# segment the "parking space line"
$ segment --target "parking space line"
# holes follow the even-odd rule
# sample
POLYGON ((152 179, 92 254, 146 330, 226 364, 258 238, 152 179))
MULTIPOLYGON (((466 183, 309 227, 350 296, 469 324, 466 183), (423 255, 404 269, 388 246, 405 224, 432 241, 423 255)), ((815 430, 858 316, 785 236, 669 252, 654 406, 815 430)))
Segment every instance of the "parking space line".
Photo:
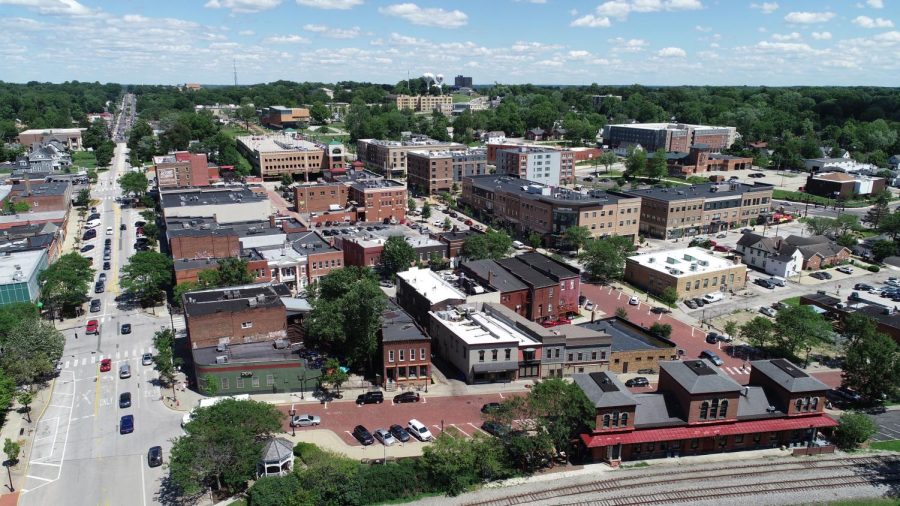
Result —
POLYGON ((49 482, 56 481, 50 479, 37 476, 29 475, 27 475, 26 478, 36 479, 37 480, 42 481, 49 482))
POLYGON ((35 461, 31 461, 30 465, 40 465, 52 467, 61 467, 61 464, 50 463, 48 462, 35 461))
POLYGON ((470 435, 461 429, 455 424, 451 424, 449 425, 455 428, 455 429, 467 437, 471 437, 471 435, 470 435))
POLYGON ((487 435, 488 433, 479 427, 471 423, 468 423, 469 426, 474 427, 472 428, 476 430, 474 431, 480 432, 487 435))

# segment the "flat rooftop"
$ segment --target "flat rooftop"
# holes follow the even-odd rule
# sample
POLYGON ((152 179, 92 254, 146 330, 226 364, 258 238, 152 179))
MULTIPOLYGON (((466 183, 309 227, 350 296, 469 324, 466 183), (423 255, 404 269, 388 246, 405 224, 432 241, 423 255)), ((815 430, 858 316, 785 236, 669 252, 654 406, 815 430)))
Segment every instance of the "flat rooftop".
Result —
POLYGON ((446 150, 442 151, 438 150, 425 150, 419 151, 413 150, 408 152, 408 156, 411 155, 423 157, 431 159, 449 158, 456 159, 465 159, 469 158, 486 159, 486 149, 482 148, 475 148, 477 149, 455 150, 446 150))
POLYGON ((654 336, 637 326, 615 316, 579 325, 579 327, 603 333, 611 337, 611 352, 623 352, 647 350, 672 349, 676 347, 674 343, 654 336))
POLYGON ((351 241, 356 243, 363 247, 368 248, 382 246, 389 237, 394 236, 402 236, 414 248, 439 246, 440 247, 447 247, 444 243, 422 234, 404 225, 389 225, 382 230, 375 229, 371 231, 363 230, 351 235, 344 236, 344 235, 338 237, 343 241, 351 241))
POLYGON ((619 191, 623 195, 666 201, 673 201, 698 198, 713 199, 724 197, 731 197, 741 195, 747 192, 765 191, 774 189, 774 185, 758 182, 750 183, 732 182, 715 183, 711 182, 687 186, 685 185, 668 188, 656 187, 641 189, 619 191))
POLYGON ((428 341, 430 339, 428 335, 422 331, 409 314, 394 303, 394 302, 389 301, 382 319, 382 342, 428 341))
POLYGON ((161 192, 162 207, 176 207, 210 205, 224 205, 260 202, 268 200, 268 196, 264 193, 257 193, 245 186, 233 186, 229 187, 200 188, 183 191, 167 191, 161 192))
POLYGON ((584 193, 560 187, 554 187, 523 179, 506 176, 490 175, 468 177, 474 187, 493 192, 501 191, 518 195, 521 198, 536 201, 541 201, 556 205, 581 206, 599 206, 616 204, 621 200, 635 197, 619 194, 614 194, 602 191, 593 191, 584 193))
POLYGON ((193 349, 192 353, 195 364, 200 365, 215 365, 217 357, 224 356, 228 357, 228 362, 220 365, 225 366, 238 363, 243 364, 277 361, 296 361, 299 365, 301 361, 298 347, 288 347, 280 349, 275 348, 273 340, 255 343, 237 344, 229 344, 225 352, 219 352, 216 346, 193 349))
POLYGON ((702 273, 714 272, 739 265, 730 260, 713 255, 707 250, 696 247, 682 249, 652 252, 628 257, 625 261, 636 263, 644 267, 660 272, 664 272, 676 277, 696 275, 702 273))
POLYGON ((401 279, 409 285, 413 290, 427 298, 430 304, 434 304, 451 299, 465 300, 466 296, 456 288, 431 269, 412 267, 409 270, 397 273, 397 277, 401 279))
POLYGON ((28 281, 34 271, 40 265, 42 257, 46 257, 46 251, 42 249, 40 250, 0 253, 0 284, 3 285, 28 281))
POLYGON ((372 190, 395 189, 406 189, 406 185, 397 181, 389 179, 370 179, 356 179, 349 185, 353 188, 363 192, 372 190))
POLYGON ((51 134, 59 134, 64 135, 80 133, 86 130, 86 128, 52 128, 50 129, 29 129, 21 132, 17 135, 51 134))
POLYGON ((322 147, 310 141, 303 139, 297 134, 286 134, 279 135, 275 134, 262 136, 240 136, 235 139, 245 146, 249 150, 261 153, 296 152, 322 151, 322 147))
POLYGON ((37 212, 31 211, 24 213, 5 215, 0 215, 0 224, 16 223, 20 223, 24 224, 29 223, 33 223, 43 221, 60 221, 64 220, 68 211, 66 210, 61 210, 57 211, 53 211, 37 212))
POLYGON ((501 317, 503 313, 492 307, 492 303, 484 303, 480 310, 470 311, 465 311, 461 308, 472 308, 472 306, 461 306, 443 311, 431 312, 439 323, 444 326, 469 346, 490 345, 525 346, 540 345, 539 341, 515 327, 515 324, 501 317))
MULTIPOLYGON (((64 195, 72 185, 68 182, 38 183, 31 182, 28 186, 30 186, 30 193, 27 195, 36 196, 41 196, 52 195, 57 196, 64 195)), ((27 188, 26 183, 20 183, 12 185, 12 192, 18 194, 26 194, 27 188)))
POLYGON ((609 127, 632 128, 636 129, 659 130, 682 130, 691 128, 696 130, 701 129, 729 129, 733 127, 703 125, 676 123, 634 123, 632 124, 621 124, 609 125, 609 127))
POLYGON ((283 306, 280 297, 291 296, 290 290, 283 284, 253 284, 189 292, 183 296, 183 306, 187 317, 207 315, 222 312, 238 312, 257 307, 266 307, 283 306))
POLYGON ((444 146, 465 149, 465 145, 458 143, 446 141, 441 141, 424 137, 417 137, 412 139, 399 141, 391 140, 369 139, 359 139, 359 141, 374 145, 392 148, 413 147, 437 147, 444 146))

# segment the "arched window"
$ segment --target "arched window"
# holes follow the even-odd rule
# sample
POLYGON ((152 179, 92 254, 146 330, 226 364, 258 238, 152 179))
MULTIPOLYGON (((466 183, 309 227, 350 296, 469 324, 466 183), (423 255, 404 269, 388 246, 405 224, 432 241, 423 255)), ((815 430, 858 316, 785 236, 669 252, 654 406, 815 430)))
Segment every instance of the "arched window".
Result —
POLYGON ((619 425, 619 413, 617 412, 616 411, 613 415, 612 420, 612 424, 614 427, 618 427, 619 425))
POLYGON ((700 410, 700 417, 698 417, 702 420, 706 420, 707 418, 708 413, 709 409, 709 404, 707 401, 703 401, 701 405, 700 410))
POLYGON ((716 418, 718 410, 719 403, 719 399, 713 399, 711 404, 711 408, 709 414, 709 418, 714 419, 716 418))
POLYGON ((719 411, 718 418, 726 418, 727 414, 728 402, 727 400, 722 400, 720 406, 719 411))
POLYGON ((808 411, 810 406, 811 399, 810 397, 806 397, 804 400, 804 411, 808 411))
POLYGON ((813 411, 817 410, 817 406, 819 401, 819 398, 817 397, 813 397, 811 403, 811 408, 813 411))
POLYGON ((603 428, 609 428, 610 426, 610 416, 611 415, 607 414, 603 416, 603 428))
POLYGON ((622 413, 621 416, 620 420, 622 428, 623 427, 627 427, 628 423, 628 414, 626 413, 622 413))
POLYGON ((796 401, 795 406, 797 411, 801 411, 802 407, 802 399, 798 398, 796 401))

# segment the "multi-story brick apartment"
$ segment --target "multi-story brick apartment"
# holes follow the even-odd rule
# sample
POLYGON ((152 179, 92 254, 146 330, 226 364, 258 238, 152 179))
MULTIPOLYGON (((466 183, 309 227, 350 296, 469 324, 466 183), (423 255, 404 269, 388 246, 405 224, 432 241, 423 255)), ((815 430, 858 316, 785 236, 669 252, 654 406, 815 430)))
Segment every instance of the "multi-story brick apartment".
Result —
POLYGON ((887 183, 885 178, 868 176, 857 174, 850 174, 842 172, 821 172, 808 175, 805 187, 805 192, 813 195, 844 200, 859 196, 870 196, 886 189, 887 183))
POLYGON ((291 293, 284 285, 267 285, 246 285, 189 292, 183 295, 182 305, 184 309, 189 341, 191 349, 257 342, 268 342, 287 337, 285 307, 279 297, 290 297, 291 293))
POLYGON ((220 179, 218 167, 210 166, 205 153, 192 153, 185 151, 179 151, 160 156, 155 156, 153 160, 156 167, 157 185, 160 189, 187 187, 199 187, 208 186, 220 179))
POLYGON ((347 206, 348 198, 348 187, 345 183, 336 181, 330 182, 321 181, 316 183, 301 184, 293 187, 295 207, 298 213, 319 213, 327 211, 343 210, 347 206))
POLYGON ((323 144, 305 139, 302 135, 294 133, 285 133, 262 136, 241 136, 236 139, 238 148, 251 163, 256 173, 265 179, 279 178, 283 175, 300 176, 306 181, 325 170, 344 167, 344 146, 339 143, 323 144))
POLYGON ((496 171, 498 175, 505 175, 552 186, 560 186, 560 152, 556 150, 523 146, 511 149, 501 149, 496 152, 496 171))
POLYGON ((708 293, 723 291, 735 291, 745 287, 747 275, 747 267, 741 262, 741 258, 727 259, 716 256, 701 248, 693 247, 683 249, 654 252, 627 257, 624 275, 624 279, 638 287, 654 294, 661 294, 668 288, 674 289, 679 299, 701 297, 708 293))
POLYGON ((577 226, 587 227, 593 237, 618 235, 637 240, 643 202, 639 196, 597 191, 583 193, 505 176, 487 176, 463 178, 461 200, 478 212, 493 216, 512 225, 519 234, 524 236, 533 231, 543 235, 548 242, 555 242, 567 228, 577 226))
POLYGON ((652 188, 612 192, 619 195, 641 199, 640 218, 640 234, 651 237, 668 239, 701 234, 711 234, 756 223, 760 215, 767 213, 770 209, 774 185, 756 182, 752 185, 736 182, 710 183, 670 188, 652 188))
POLYGON ((388 237, 395 235, 403 236, 408 243, 413 247, 416 255, 415 260, 425 263, 429 261, 432 255, 437 255, 444 259, 446 258, 447 249, 446 244, 427 236, 420 234, 405 226, 389 226, 382 230, 364 231, 351 235, 342 235, 334 237, 335 245, 343 251, 345 265, 376 267, 380 262, 381 253, 388 237))
POLYGON ((394 97, 394 101, 398 110, 409 109, 418 112, 431 112, 435 110, 441 111, 445 108, 452 107, 453 101, 451 95, 419 95, 413 96, 400 94, 394 97))
POLYGON ((190 189, 175 189, 161 192, 160 198, 163 215, 166 219, 175 218, 214 217, 219 224, 225 224, 245 221, 249 218, 258 218, 265 219, 273 214, 273 208, 270 200, 262 187, 253 187, 241 185, 190 189))
POLYGON ((612 372, 574 375, 574 381, 596 407, 595 429, 581 435, 581 442, 593 460, 617 464, 622 461, 770 448, 816 446, 818 430, 834 428, 838 423, 824 412, 828 386, 784 359, 753 361, 749 384, 744 387, 706 360, 665 361, 661 363, 657 391, 637 394, 631 392, 612 372))
POLYGON ((61 129, 32 129, 23 131, 18 134, 18 144, 25 146, 31 146, 36 143, 43 144, 55 140, 65 145, 68 150, 83 150, 82 134, 87 128, 63 128, 61 129))
POLYGON ((407 172, 407 153, 411 151, 465 151, 468 147, 458 143, 439 141, 423 136, 414 136, 406 140, 399 141, 368 139, 358 139, 357 144, 357 159, 365 163, 367 169, 389 177, 404 177, 407 172))
POLYGON ((288 128, 294 128, 308 124, 310 120, 310 113, 308 108, 292 108, 281 106, 272 106, 262 110, 260 117, 261 124, 270 128, 275 128, 279 129, 288 128))
POLYGON ((710 171, 727 171, 751 169, 753 160, 752 158, 711 153, 710 146, 703 144, 690 146, 689 152, 685 153, 678 152, 666 154, 669 172, 673 174, 682 175, 698 174, 710 171))
POLYGON ((406 216, 408 194, 406 186, 396 181, 387 179, 375 180, 356 181, 350 184, 348 190, 348 201, 356 204, 357 221, 370 222, 397 223, 404 221, 406 216))
POLYGON ((385 389, 390 390, 397 386, 427 385, 430 381, 431 371, 431 340, 420 325, 405 311, 392 302, 388 302, 388 306, 383 315, 381 333, 381 348, 383 365, 385 389))
POLYGON ((442 192, 450 192, 454 183, 460 183, 464 177, 483 175, 487 174, 486 163, 486 153, 484 149, 472 149, 463 151, 411 151, 407 153, 407 165, 408 175, 407 184, 416 194, 425 195, 436 195, 442 192))
POLYGON ((629 124, 606 125, 603 131, 604 143, 614 148, 640 145, 645 150, 649 152, 661 149, 668 152, 688 152, 690 147, 697 144, 707 144, 712 151, 719 151, 732 145, 737 135, 735 127, 697 125, 674 123, 635 123, 629 124))
POLYGON ((7 196, 1 200, 7 200, 13 203, 26 203, 29 207, 29 211, 37 213, 42 212, 67 211, 71 205, 73 186, 67 182, 48 183, 40 182, 34 182, 27 178, 23 182, 12 185, 7 196))

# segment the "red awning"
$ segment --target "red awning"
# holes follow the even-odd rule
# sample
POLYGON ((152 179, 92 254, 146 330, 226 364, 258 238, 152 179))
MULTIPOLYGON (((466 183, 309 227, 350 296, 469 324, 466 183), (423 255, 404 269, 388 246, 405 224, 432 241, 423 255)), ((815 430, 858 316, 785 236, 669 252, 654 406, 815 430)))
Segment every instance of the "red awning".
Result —
POLYGON ((622 433, 596 435, 582 434, 582 440, 588 448, 606 446, 619 443, 624 444, 632 444, 690 439, 698 438, 795 430, 813 428, 824 428, 838 426, 837 421, 826 415, 819 415, 808 417, 781 418, 721 424, 656 429, 638 430, 622 433))

